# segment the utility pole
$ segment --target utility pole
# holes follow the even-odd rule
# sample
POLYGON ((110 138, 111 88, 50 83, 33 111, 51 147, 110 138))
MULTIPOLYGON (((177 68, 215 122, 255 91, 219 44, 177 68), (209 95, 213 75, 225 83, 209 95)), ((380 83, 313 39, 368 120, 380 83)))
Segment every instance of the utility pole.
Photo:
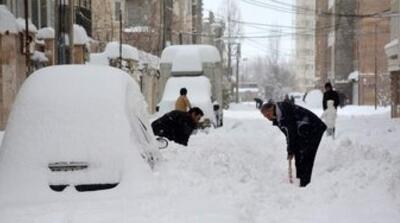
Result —
POLYGON ((377 32, 377 23, 375 23, 374 40, 375 44, 374 45, 375 50, 374 48, 374 68, 375 76, 374 74, 375 80, 374 90, 375 98, 375 111, 377 108, 377 103, 378 99, 377 94, 377 71, 378 73, 377 64, 377 32))
POLYGON ((68 14, 69 14, 68 18, 69 34, 69 59, 68 63, 71 64, 75 63, 74 62, 74 23, 75 19, 74 6, 74 0, 69 0, 68 14))
POLYGON ((228 0, 227 12, 228 16, 227 14, 228 22, 227 20, 228 26, 227 24, 228 30, 228 76, 230 77, 232 76, 231 63, 231 23, 230 6, 230 0, 228 0))
POLYGON ((122 37, 122 33, 123 35, 122 28, 122 10, 120 7, 119 12, 119 24, 120 28, 119 33, 119 68, 122 69, 122 40, 123 42, 122 37))
POLYGON ((55 46, 56 44, 55 51, 55 64, 69 64, 73 63, 73 25, 74 21, 73 10, 74 0, 57 0, 55 6, 55 46))
POLYGON ((167 30, 166 23, 166 1, 168 0, 160 0, 161 15, 160 15, 162 30, 161 52, 165 47, 166 45, 166 34, 167 30))
POLYGON ((30 72, 30 49, 29 32, 29 15, 28 4, 28 0, 24 0, 24 4, 25 28, 25 51, 26 69, 26 76, 28 76, 30 72))
POLYGON ((237 44, 236 61, 236 103, 239 103, 239 64, 241 56, 241 44, 239 43, 237 44))

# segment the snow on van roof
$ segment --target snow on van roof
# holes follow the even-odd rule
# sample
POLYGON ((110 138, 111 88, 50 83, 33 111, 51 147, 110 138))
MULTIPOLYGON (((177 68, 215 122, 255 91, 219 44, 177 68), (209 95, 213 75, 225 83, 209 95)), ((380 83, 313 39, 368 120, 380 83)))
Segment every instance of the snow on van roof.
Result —
MULTIPOLYGON (((130 59, 134 60, 139 61, 139 54, 137 48, 127 44, 122 44, 122 58, 126 59, 130 59)), ((119 49, 120 45, 119 42, 111 42, 106 45, 105 51, 104 51, 108 58, 118 58, 119 56, 119 49)))
POLYGON ((172 63, 180 52, 184 51, 189 51, 192 53, 199 54, 199 60, 200 58, 202 63, 205 62, 220 62, 221 58, 218 50, 216 47, 209 45, 204 45, 201 44, 197 45, 176 45, 170 46, 164 49, 161 56, 161 63, 172 63))
POLYGON ((161 56, 161 63, 167 63, 172 64, 172 72, 184 72, 188 71, 195 72, 202 72, 202 63, 213 63, 220 62, 221 58, 219 52, 216 47, 209 45, 173 45, 175 46, 170 46, 164 49, 161 56))
POLYGON ((54 39, 55 37, 55 30, 51 27, 45 27, 40 29, 39 29, 37 34, 37 38, 40 39, 54 39))
POLYGON ((0 5, 0 34, 3 34, 8 31, 8 32, 13 33, 18 33, 18 25, 14 16, 7 8, 5 5, 0 5))

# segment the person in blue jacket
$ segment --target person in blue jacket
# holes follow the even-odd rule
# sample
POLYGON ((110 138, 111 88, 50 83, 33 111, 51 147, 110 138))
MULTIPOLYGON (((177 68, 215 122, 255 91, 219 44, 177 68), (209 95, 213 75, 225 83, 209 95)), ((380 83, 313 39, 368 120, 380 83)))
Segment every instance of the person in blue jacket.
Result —
POLYGON ((261 111, 264 117, 273 122, 273 125, 278 127, 285 135, 287 140, 287 151, 288 155, 286 159, 290 160, 295 159, 296 177, 300 179, 300 186, 303 187, 310 183, 314 161, 323 134, 327 127, 314 113, 302 107, 286 102, 276 102, 270 101, 262 106, 261 111))

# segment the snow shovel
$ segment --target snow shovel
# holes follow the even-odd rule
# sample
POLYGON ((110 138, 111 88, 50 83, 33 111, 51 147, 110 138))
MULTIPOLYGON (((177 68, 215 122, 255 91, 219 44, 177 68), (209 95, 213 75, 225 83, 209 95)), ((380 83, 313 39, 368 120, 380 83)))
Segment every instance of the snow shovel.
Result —
POLYGON ((292 159, 289 159, 288 162, 288 171, 289 181, 292 185, 293 183, 292 168, 292 159))

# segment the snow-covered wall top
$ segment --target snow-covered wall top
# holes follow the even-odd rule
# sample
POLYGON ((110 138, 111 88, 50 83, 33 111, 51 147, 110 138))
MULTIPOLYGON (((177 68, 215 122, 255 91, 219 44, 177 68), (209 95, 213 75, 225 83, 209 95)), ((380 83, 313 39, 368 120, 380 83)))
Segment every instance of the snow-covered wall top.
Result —
POLYGON ((37 34, 37 38, 40 39, 54 39, 55 37, 55 30, 51 27, 45 27, 40 29, 39 29, 37 34))
POLYGON ((48 62, 48 58, 45 55, 45 53, 35 50, 33 53, 33 55, 31 57, 32 60, 34 61, 43 62, 41 63, 45 62, 48 62))
MULTIPOLYGON (((134 47, 126 44, 122 44, 122 58, 126 59, 130 59, 138 61, 140 60, 139 58, 139 54, 138 50, 134 47)), ((107 45, 104 52, 109 58, 118 58, 119 56, 119 48, 120 44, 117 42, 111 42, 107 44, 107 45)))
POLYGON ((7 8, 5 5, 0 5, 0 34, 3 34, 8 31, 8 32, 13 33, 18 33, 18 25, 14 16, 7 8))
POLYGON ((159 57, 153 55, 143 51, 138 50, 139 56, 139 61, 141 66, 144 66, 142 65, 146 64, 151 68, 155 69, 159 69, 159 61, 160 61, 159 57))
POLYGON ((82 26, 75 24, 74 25, 74 44, 80 44, 84 45, 88 43, 89 42, 89 38, 85 30, 82 26))
MULTIPOLYGON (((137 49, 129 45, 123 44, 123 58, 133 59, 138 61, 141 68, 146 64, 151 68, 158 70, 159 68, 159 64, 160 58, 156 56, 137 49)), ((109 58, 119 58, 119 42, 113 42, 108 44, 107 45, 105 51, 101 53, 90 53, 90 59, 89 64, 102 65, 109 65, 109 58)))
MULTIPOLYGON (((18 31, 22 32, 25 31, 25 19, 21 18, 17 18, 16 21, 18 25, 18 31)), ((33 24, 32 23, 30 19, 28 21, 28 31, 32 33, 37 33, 37 29, 35 25, 33 24)))

